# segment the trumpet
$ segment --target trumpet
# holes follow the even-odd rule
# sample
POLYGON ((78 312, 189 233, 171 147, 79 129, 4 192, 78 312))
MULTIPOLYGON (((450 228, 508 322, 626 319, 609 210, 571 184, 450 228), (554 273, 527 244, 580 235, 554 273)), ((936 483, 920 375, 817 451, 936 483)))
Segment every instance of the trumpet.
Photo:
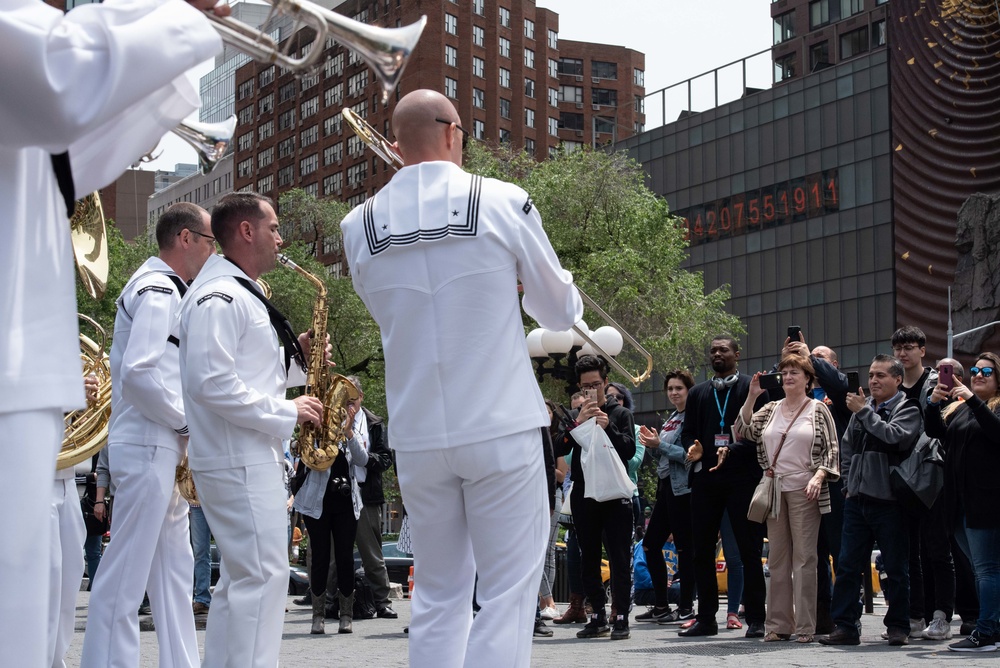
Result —
MULTIPOLYGON (((646 363, 645 370, 637 374, 630 371, 602 348, 590 335, 586 328, 574 325, 572 329, 614 368, 625 376, 637 387, 651 376, 653 368, 653 359, 651 354, 629 333, 608 314, 582 289, 576 284, 577 290, 585 304, 596 312, 607 325, 618 331, 624 340, 644 358, 646 363)), ((391 143, 368 123, 349 108, 344 108, 341 113, 348 125, 363 142, 397 171, 404 165, 402 157, 391 143)))
MULTIPOLYGON (((184 121, 170 131, 195 149, 199 159, 199 168, 202 174, 207 174, 213 171, 217 163, 221 160, 230 144, 234 135, 237 122, 236 116, 232 116, 224 121, 217 123, 204 123, 193 121, 184 121)), ((159 157, 160 153, 154 155, 155 147, 139 159, 139 162, 151 162, 159 157)))
POLYGON ((266 0, 272 6, 267 20, 276 15, 290 16, 296 20, 292 34, 302 25, 313 28, 316 33, 312 46, 298 58, 291 57, 280 49, 276 41, 260 31, 229 17, 218 17, 210 12, 206 15, 213 22, 223 41, 259 62, 277 65, 296 72, 307 72, 316 64, 322 53, 327 36, 332 36, 353 49, 378 75, 383 88, 382 103, 386 102, 390 91, 395 88, 427 22, 426 15, 408 26, 397 28, 379 28, 351 19, 306 0, 266 0))

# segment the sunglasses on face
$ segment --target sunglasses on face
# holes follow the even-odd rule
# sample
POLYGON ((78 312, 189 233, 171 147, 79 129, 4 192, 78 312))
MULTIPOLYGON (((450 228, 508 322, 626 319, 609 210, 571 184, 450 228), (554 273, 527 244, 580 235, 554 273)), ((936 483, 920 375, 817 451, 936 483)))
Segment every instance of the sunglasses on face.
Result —
POLYGON ((972 367, 970 370, 970 374, 974 377, 981 373, 984 378, 989 378, 993 375, 994 369, 987 367, 983 368, 977 367, 972 367))
POLYGON ((448 125, 454 124, 457 129, 462 133, 462 151, 466 150, 469 142, 470 133, 461 126, 456 122, 443 119, 437 117, 434 121, 448 125))

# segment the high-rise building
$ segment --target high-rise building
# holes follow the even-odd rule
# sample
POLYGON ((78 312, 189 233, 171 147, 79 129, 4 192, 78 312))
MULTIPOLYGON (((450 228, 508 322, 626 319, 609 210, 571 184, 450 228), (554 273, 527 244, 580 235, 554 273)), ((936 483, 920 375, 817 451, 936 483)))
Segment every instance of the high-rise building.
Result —
MULTIPOLYGON (((440 0, 402 3, 397 0, 349 0, 338 5, 335 11, 363 22, 390 27, 410 24, 426 13, 429 21, 390 103, 414 89, 429 88, 452 98, 467 130, 478 140, 494 144, 506 142, 542 161, 561 144, 603 144, 631 136, 646 123, 642 111, 644 54, 622 47, 559 40, 558 15, 527 0, 440 0)), ((275 67, 250 62, 236 70, 236 190, 248 188, 273 196, 297 186, 319 197, 335 197, 357 205, 391 179, 392 169, 373 153, 342 123, 341 108, 348 106, 391 141, 391 107, 381 102, 381 85, 374 73, 355 52, 329 38, 324 45, 323 66, 315 74, 299 77, 275 67)), ((306 29, 293 36, 291 53, 301 53, 315 39, 313 31, 306 29)))

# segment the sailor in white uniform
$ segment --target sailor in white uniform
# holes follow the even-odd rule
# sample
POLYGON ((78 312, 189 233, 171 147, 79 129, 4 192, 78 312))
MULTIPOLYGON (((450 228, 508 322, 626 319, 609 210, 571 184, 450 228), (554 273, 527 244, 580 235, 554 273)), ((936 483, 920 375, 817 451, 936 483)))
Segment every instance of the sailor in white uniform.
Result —
POLYGON ((41 667, 52 661, 46 636, 50 602, 38 589, 48 590, 51 549, 49 526, 55 458, 64 433, 63 412, 85 406, 78 342, 73 261, 66 211, 75 199, 110 183, 199 104, 196 91, 182 73, 221 51, 221 40, 201 11, 215 0, 116 0, 78 7, 67 15, 36 0, 0 0, 0 151, 0 226, 6 235, 0 249, 0 433, 4 434, 5 460, 19 462, 18 472, 6 480, 5 493, 17 502, 17 511, 0 514, 0 534, 11 538, 0 563, 0 641, 5 665, 41 667))
POLYGON ((112 409, 108 439, 110 475, 116 484, 116 501, 110 541, 101 563, 101 576, 93 582, 81 664, 84 668, 131 667, 140 663, 138 611, 147 590, 156 625, 161 666, 183 668, 200 666, 192 608, 193 555, 189 540, 188 505, 175 487, 175 470, 187 451, 188 427, 182 400, 177 341, 170 339, 184 292, 215 249, 208 212, 192 203, 178 203, 166 210, 157 223, 156 235, 160 256, 150 258, 133 274, 117 301, 114 337, 110 356, 112 380, 112 409))
POLYGON ((582 317, 582 304, 569 273, 561 268, 529 196, 515 185, 471 175, 461 169, 463 131, 456 109, 443 95, 423 89, 404 96, 394 111, 393 128, 405 165, 384 188, 343 220, 344 248, 356 290, 380 327, 386 362, 387 404, 401 490, 411 521, 416 584, 410 628, 410 660, 412 666, 529 666, 538 574, 542 565, 549 527, 540 428, 549 424, 546 408, 531 369, 518 298, 518 278, 523 285, 525 311, 546 328, 565 331, 582 317), (473 622, 470 603, 477 572, 480 611, 473 622))
POLYGON ((285 319, 266 302, 255 280, 274 267, 281 242, 277 219, 269 199, 250 193, 235 193, 224 197, 212 212, 212 230, 225 256, 212 256, 197 277, 181 308, 179 328, 182 388, 190 432, 189 463, 203 509, 221 553, 221 576, 215 590, 207 622, 204 667, 274 668, 278 661, 288 580, 286 492, 282 440, 290 438, 297 423, 319 421, 323 407, 317 398, 306 396, 285 400, 285 389, 305 382, 302 346, 308 351, 308 334, 295 337, 285 319))

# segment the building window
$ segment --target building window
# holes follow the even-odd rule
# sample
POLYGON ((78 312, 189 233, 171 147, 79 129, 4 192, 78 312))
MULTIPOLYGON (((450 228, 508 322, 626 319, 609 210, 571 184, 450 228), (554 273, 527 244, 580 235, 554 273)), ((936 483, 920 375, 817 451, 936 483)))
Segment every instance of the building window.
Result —
POLYGON ((367 197, 366 192, 362 192, 347 198, 347 204, 353 208, 360 205, 364 203, 367 197))
POLYGON ((634 111, 638 114, 644 114, 644 97, 637 94, 634 98, 634 111))
POLYGON ((560 58, 558 62, 558 74, 563 75, 570 75, 583 76, 583 61, 580 59, 560 58))
POLYGON ((510 143, 511 139, 511 135, 510 130, 502 128, 499 131, 499 140, 501 144, 510 143))
POLYGON ((258 104, 259 114, 263 114, 272 112, 274 108, 274 94, 271 93, 259 99, 258 104))
POLYGON ((336 234, 327 234, 323 240, 323 254, 330 254, 340 250, 339 236, 336 234))
POLYGON ((245 107, 238 112, 238 125, 246 125, 251 123, 254 117, 253 106, 249 105, 250 106, 245 107))
POLYGON ((315 172, 318 167, 318 154, 313 154, 308 156, 300 161, 300 175, 303 176, 315 172))
POLYGON ((548 117, 548 134, 552 136, 558 136, 559 123, 558 119, 552 117, 548 117))
POLYGON ((348 51, 348 65, 350 66, 358 64, 362 62, 362 59, 360 55, 356 50, 352 49, 353 50, 348 51))
POLYGON ((559 63, 555 60, 550 58, 548 61, 548 76, 553 78, 557 77, 559 73, 558 70, 559 63))
POLYGON ((633 85, 641 87, 644 87, 644 71, 633 67, 633 85))
POLYGON ((499 56, 510 59, 510 40, 503 37, 499 37, 499 56))
POLYGON ((453 67, 457 67, 457 62, 458 56, 457 49, 454 47, 449 45, 445 45, 445 61, 446 65, 453 67))
POLYGON ((525 109, 525 126, 529 128, 535 128, 535 111, 532 109, 525 109))
POLYGON ((617 90, 611 89, 594 88, 592 91, 592 104, 597 105, 617 107, 617 90))
POLYGON ((318 196, 318 183, 307 184, 304 188, 305 192, 315 198, 318 196))
POLYGON ((324 62, 324 73, 326 78, 330 78, 343 75, 344 65, 344 53, 338 53, 337 55, 329 59, 324 62))
POLYGON ((795 76, 795 70, 796 54, 792 53, 774 60, 774 78, 775 82, 779 82, 791 78, 795 76))
POLYGON ((354 97, 362 94, 368 85, 368 70, 366 69, 351 76, 348 80, 348 95, 354 97))
POLYGON ((347 169, 347 177, 348 185, 352 187, 356 187, 360 186, 362 181, 367 177, 367 161, 362 162, 352 166, 347 169))
POLYGON ((319 133, 318 130, 318 125, 314 125, 300 133, 300 147, 304 148, 305 147, 317 142, 319 133))
POLYGON ((510 88, 510 70, 503 68, 499 68, 499 86, 506 88, 510 88))
POLYGON ((295 125, 295 109, 293 108, 281 113, 278 118, 278 129, 283 130, 291 128, 295 125))
POLYGON ((872 48, 874 48, 885 45, 887 40, 886 27, 886 21, 883 19, 872 23, 872 48))
POLYGON ((296 86, 294 81, 285 84, 280 87, 278 92, 279 96, 279 103, 282 103, 296 97, 296 86))
POLYGON ((445 95, 453 99, 458 99, 458 81, 449 77, 445 77, 445 95))
POLYGON ((814 29, 829 23, 830 19, 830 0, 815 0, 809 4, 809 11, 810 29, 814 29))
POLYGON ((343 142, 338 142, 330 146, 329 146, 324 149, 324 165, 329 165, 341 162, 343 157, 343 142))
POLYGON ((869 46, 868 37, 868 26, 864 26, 856 30, 841 35, 840 40, 840 55, 841 59, 846 59, 868 51, 869 46))
POLYGON ((458 27, 458 20, 456 16, 446 13, 445 16, 445 32, 453 35, 457 35, 458 27))
POLYGON ((535 69, 535 54, 533 50, 525 48, 524 51, 524 66, 530 69, 535 69))
POLYGON ((474 87, 473 92, 473 104, 475 108, 485 109, 485 91, 474 87))
POLYGON ((301 90, 304 91, 316 85, 319 81, 319 76, 317 71, 311 74, 303 75, 301 79, 301 90))
POLYGON ((481 140, 485 138, 485 125, 484 121, 480 120, 473 120, 473 136, 477 139, 481 140))
POLYGON ((485 32, 483 28, 479 26, 473 26, 473 44, 480 47, 484 47, 485 43, 485 32))
POLYGON ((324 136, 329 136, 333 134, 340 134, 342 125, 342 115, 338 112, 336 115, 324 120, 324 136))
POLYGON ((548 88, 548 99, 549 105, 554 107, 558 106, 559 100, 559 90, 552 88, 548 88))
POLYGON ((275 74, 274 70, 274 66, 271 66, 266 69, 260 72, 258 76, 259 78, 259 85, 262 89, 266 85, 271 83, 274 79, 275 74))
POLYGON ((357 115, 362 118, 367 118, 368 100, 363 100, 351 106, 352 111, 357 115))
POLYGON ((500 25, 506 28, 510 28, 510 10, 504 7, 499 7, 499 17, 500 25))
POLYGON ((280 159, 294 154, 295 150, 295 137, 293 136, 280 141, 278 145, 278 158, 280 159))
POLYGON ((324 107, 337 106, 339 107, 343 101, 343 97, 344 83, 339 83, 327 89, 324 93, 324 107))
POLYGON ((525 138, 525 143, 524 147, 524 151, 530 155, 534 155, 536 148, 535 140, 530 138, 525 138))
POLYGON ((244 151, 248 150, 252 147, 253 143, 253 135, 252 131, 242 135, 238 139, 238 147, 240 151, 244 151))
POLYGON ((278 170, 277 175, 277 183, 278 187, 286 186, 292 183, 294 176, 294 169, 292 165, 289 165, 278 170))
POLYGON ((864 0, 840 0, 841 11, 840 14, 840 18, 843 19, 847 18, 863 11, 864 9, 864 0))
POLYGON ((472 7, 475 14, 480 16, 484 16, 484 0, 473 0, 472 7))
POLYGON ((583 88, 578 86, 560 85, 558 93, 558 102, 579 103, 583 103, 583 88))
POLYGON ((830 65, 829 48, 829 41, 823 41, 809 47, 809 64, 810 72, 814 72, 830 65))
POLYGON ((561 128, 571 130, 584 130, 584 118, 583 114, 566 112, 560 112, 558 127, 561 128))
POLYGON ((343 172, 337 172, 336 174, 330 175, 323 179, 323 192, 325 196, 336 195, 342 193, 343 177, 343 172))
POLYGON ((352 135, 347 138, 347 151, 349 156, 356 157, 363 155, 365 148, 364 144, 360 138, 356 135, 352 135))
POLYGON ((301 104, 301 119, 305 119, 317 113, 319 108, 319 99, 317 95, 301 104))
POLYGON ((474 76, 481 78, 485 78, 485 61, 482 59, 477 57, 473 57, 473 72, 474 76))
POLYGON ((500 98, 499 103, 500 117, 506 119, 510 119, 510 100, 502 98, 500 98))
POLYGON ((237 168, 237 172, 238 176, 242 178, 250 176, 253 170, 253 158, 248 158, 238 163, 237 168))
POLYGON ((534 22, 528 19, 524 19, 524 36, 528 39, 534 40, 534 35, 535 27, 534 22))
POLYGON ((614 119, 599 117, 595 116, 593 119, 595 133, 602 134, 615 134, 615 124, 614 119))
POLYGON ((534 99, 535 95, 535 81, 529 78, 525 78, 525 95, 526 97, 534 99))
POLYGON ((242 100, 249 96, 253 95, 254 85, 254 80, 250 79, 240 84, 238 91, 238 99, 242 100))
POLYGON ((271 192, 273 189, 273 175, 267 175, 257 181, 257 192, 261 194, 271 192))
POLYGON ((617 79, 617 63, 600 61, 591 61, 592 77, 606 79, 617 79))
POLYGON ((774 18, 774 44, 778 44, 787 41, 795 36, 794 29, 794 11, 789 11, 774 18))
POLYGON ((261 151, 257 154, 258 169, 262 169, 273 162, 274 154, 273 146, 269 148, 261 151))
POLYGON ((550 49, 558 49, 558 34, 556 31, 549 29, 547 32, 547 44, 550 49))
POLYGON ((263 141, 271 137, 274 133, 274 121, 268 121, 258 126, 258 141, 263 141))

